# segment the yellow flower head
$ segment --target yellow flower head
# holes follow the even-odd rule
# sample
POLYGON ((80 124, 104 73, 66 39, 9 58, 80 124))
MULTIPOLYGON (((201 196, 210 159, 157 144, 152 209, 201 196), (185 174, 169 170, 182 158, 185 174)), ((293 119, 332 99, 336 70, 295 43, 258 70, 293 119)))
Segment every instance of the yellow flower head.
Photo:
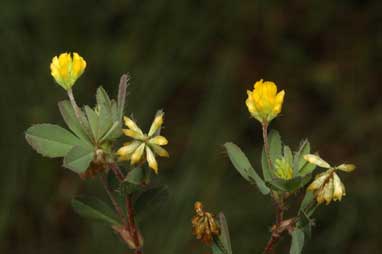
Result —
POLYGON ((163 148, 161 146, 167 145, 168 141, 165 137, 160 135, 160 130, 163 123, 163 118, 164 114, 162 111, 158 111, 155 117, 151 126, 148 134, 144 134, 142 131, 132 119, 128 117, 124 117, 124 121, 128 129, 123 129, 124 134, 129 137, 133 139, 132 141, 124 144, 117 152, 120 160, 130 160, 132 166, 142 160, 144 152, 146 154, 146 159, 150 168, 152 168, 155 173, 158 173, 158 165, 155 156, 155 154, 161 157, 169 157, 168 152, 163 148))
POLYGON ((277 159, 275 161, 275 166, 274 164, 275 169, 275 173, 277 177, 285 180, 289 180, 293 178, 293 171, 292 167, 289 162, 285 157, 281 157, 283 158, 277 159))
POLYGON ((86 62, 79 54, 74 52, 72 57, 70 53, 63 53, 53 58, 50 66, 51 74, 54 78, 57 83, 66 90, 70 89, 74 84, 78 78, 82 75, 86 67, 86 62))
POLYGON ((247 91, 248 97, 246 101, 246 104, 251 115, 255 118, 262 123, 268 123, 278 115, 281 111, 285 93, 283 90, 277 93, 277 87, 275 83, 268 81, 263 82, 262 78, 261 80, 255 83, 253 91, 247 91))
POLYGON ((350 172, 356 169, 355 165, 351 164, 342 164, 338 166, 334 167, 318 156, 313 154, 308 154, 304 156, 304 159, 311 163, 323 168, 327 168, 328 170, 316 176, 314 181, 308 186, 307 190, 313 192, 316 198, 318 204, 325 202, 328 204, 332 201, 341 201, 342 197, 346 195, 345 187, 336 172, 338 170, 346 172, 350 172))

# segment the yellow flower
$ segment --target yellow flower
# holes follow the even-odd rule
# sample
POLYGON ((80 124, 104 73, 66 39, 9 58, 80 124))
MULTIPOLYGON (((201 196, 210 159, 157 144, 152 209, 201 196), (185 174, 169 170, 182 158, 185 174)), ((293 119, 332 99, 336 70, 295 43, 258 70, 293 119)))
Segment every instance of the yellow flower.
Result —
POLYGON ((246 101, 247 108, 252 116, 262 123, 268 123, 278 115, 281 111, 285 93, 283 90, 277 93, 277 87, 275 83, 268 81, 263 82, 262 78, 261 80, 255 83, 253 91, 247 91, 248 97, 246 101))
POLYGON ((144 152, 146 154, 146 159, 148 163, 149 167, 153 169, 155 173, 158 173, 158 165, 154 154, 164 157, 169 157, 168 152, 163 148, 161 146, 167 145, 168 141, 165 137, 160 135, 161 125, 162 127, 164 114, 162 111, 158 111, 155 117, 151 126, 148 134, 144 134, 143 132, 132 119, 128 117, 124 117, 124 121, 128 129, 123 129, 124 134, 129 137, 130 137, 134 140, 123 145, 117 152, 120 160, 130 160, 132 166, 142 160, 144 152))
POLYGON ((293 175, 293 171, 292 167, 289 162, 285 157, 280 158, 282 159, 276 159, 275 164, 275 173, 277 177, 285 180, 289 180, 292 179, 293 175))
POLYGON ((304 159, 311 163, 323 168, 327 168, 328 170, 316 176, 314 181, 308 186, 307 190, 313 192, 316 198, 318 204, 325 202, 328 204, 332 201, 341 201, 342 197, 346 195, 345 187, 335 171, 340 170, 346 172, 350 172, 356 169, 355 165, 351 164, 342 164, 338 166, 333 167, 323 159, 316 155, 310 154, 304 155, 304 159))
POLYGON ((70 89, 74 84, 78 78, 82 75, 86 67, 86 62, 79 54, 74 52, 72 57, 70 53, 63 53, 53 58, 50 66, 51 74, 54 78, 57 83, 66 90, 70 89))

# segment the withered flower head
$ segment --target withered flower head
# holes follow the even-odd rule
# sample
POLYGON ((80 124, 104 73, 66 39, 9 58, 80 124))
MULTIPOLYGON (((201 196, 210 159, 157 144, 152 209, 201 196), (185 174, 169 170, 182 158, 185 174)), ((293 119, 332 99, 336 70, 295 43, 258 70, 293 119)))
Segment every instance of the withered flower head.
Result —
POLYGON ((197 239, 208 245, 210 245, 214 236, 216 236, 220 235, 220 230, 219 226, 216 222, 214 217, 213 214, 212 214, 208 212, 204 212, 202 203, 198 201, 197 200, 194 205, 195 214, 192 219, 192 223, 193 233, 197 239))

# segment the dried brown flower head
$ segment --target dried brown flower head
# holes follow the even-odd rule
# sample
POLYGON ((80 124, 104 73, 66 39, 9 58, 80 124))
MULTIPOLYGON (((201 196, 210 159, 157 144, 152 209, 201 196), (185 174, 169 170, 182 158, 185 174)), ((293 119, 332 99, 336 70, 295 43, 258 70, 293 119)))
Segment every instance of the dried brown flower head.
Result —
POLYGON ((210 245, 214 236, 218 236, 220 234, 220 230, 219 226, 216 222, 214 217, 211 213, 203 211, 203 206, 201 202, 197 201, 194 205, 195 214, 192 219, 193 234, 195 235, 197 239, 208 245, 210 245))

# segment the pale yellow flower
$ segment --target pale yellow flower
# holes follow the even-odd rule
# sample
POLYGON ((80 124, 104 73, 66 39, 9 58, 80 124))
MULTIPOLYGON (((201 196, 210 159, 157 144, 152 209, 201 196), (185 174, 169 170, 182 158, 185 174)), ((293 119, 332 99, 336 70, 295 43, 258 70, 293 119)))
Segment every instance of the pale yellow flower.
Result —
POLYGON ((317 203, 322 204, 320 203, 326 202, 327 205, 332 201, 341 201, 342 197, 346 195, 345 187, 338 175, 337 176, 336 170, 340 170, 346 172, 350 172, 356 169, 355 165, 351 164, 342 164, 338 166, 333 167, 323 159, 316 155, 310 154, 304 155, 304 159, 311 163, 323 168, 327 168, 328 170, 316 176, 314 181, 308 186, 307 191, 312 191, 316 198, 317 203))
POLYGON ((57 83, 66 90, 70 89, 74 84, 78 78, 82 75, 86 67, 86 62, 78 53, 74 52, 72 57, 70 53, 63 53, 58 56, 54 57, 50 65, 51 74, 54 78, 57 83))
POLYGON ((117 153, 120 160, 130 160, 131 164, 133 165, 139 162, 144 158, 143 155, 146 154, 145 158, 148 163, 149 167, 152 168, 155 173, 158 173, 158 164, 155 155, 162 157, 169 157, 168 152, 163 148, 161 146, 167 145, 168 141, 165 137, 160 135, 160 130, 163 123, 163 118, 164 114, 162 111, 158 111, 155 117, 151 126, 148 134, 144 134, 143 132, 132 119, 128 117, 124 117, 124 121, 128 129, 123 129, 124 134, 129 137, 133 138, 133 141, 126 143, 122 147, 118 149, 117 153))
POLYGON ((276 159, 274 166, 275 168, 275 173, 277 177, 285 180, 289 180, 293 178, 293 171, 292 167, 288 161, 285 157, 280 158, 282 159, 276 159))
POLYGON ((255 83, 253 91, 247 91, 248 97, 246 100, 246 104, 249 111, 252 116, 262 123, 268 123, 278 115, 281 111, 285 93, 283 90, 277 93, 277 87, 275 83, 268 81, 263 82, 262 78, 261 80, 255 83))

